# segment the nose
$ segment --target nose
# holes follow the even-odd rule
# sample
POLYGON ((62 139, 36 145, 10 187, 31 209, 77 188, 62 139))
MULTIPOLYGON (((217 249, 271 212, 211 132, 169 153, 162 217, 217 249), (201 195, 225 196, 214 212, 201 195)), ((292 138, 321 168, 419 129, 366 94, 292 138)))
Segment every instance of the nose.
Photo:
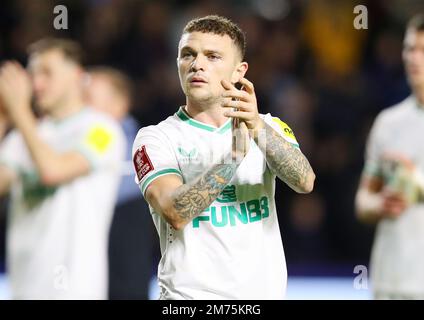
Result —
POLYGON ((422 50, 418 50, 418 48, 411 48, 411 49, 405 51, 404 57, 405 61, 409 64, 415 65, 421 63, 419 62, 424 60, 424 51, 422 50))
POLYGON ((205 70, 205 60, 201 54, 197 55, 195 59, 194 58, 190 67, 191 71, 195 72, 200 70, 203 71, 205 70))

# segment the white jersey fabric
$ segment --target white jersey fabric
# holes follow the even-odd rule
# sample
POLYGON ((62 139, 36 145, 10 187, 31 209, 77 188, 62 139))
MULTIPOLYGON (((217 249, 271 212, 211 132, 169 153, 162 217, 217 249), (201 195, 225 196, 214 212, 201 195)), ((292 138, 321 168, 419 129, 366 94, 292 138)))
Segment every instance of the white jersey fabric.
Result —
MULTIPOLYGON (((158 279, 161 292, 160 299, 281 299, 285 296, 287 277, 286 264, 274 200, 275 186, 275 176, 270 170, 262 153, 252 139, 249 150, 232 179, 217 199, 201 214, 195 218, 181 230, 177 231, 150 207, 153 220, 160 238, 161 258, 158 269, 158 279)), ((222 127, 216 128, 192 119, 181 106, 178 112, 157 125, 142 128, 135 139, 133 151, 137 182, 143 194, 154 179, 167 174, 175 174, 180 176, 184 183, 189 183, 204 173, 225 154, 231 150, 232 139, 231 120, 227 121, 222 127)), ((298 147, 296 139, 288 126, 280 120, 268 114, 260 116, 278 131, 285 139, 298 147)))
MULTIPOLYGON (((371 273, 373 289, 379 295, 415 296, 424 297, 424 203, 421 202, 411 206, 397 219, 385 219, 380 221, 377 227, 371 258, 371 273)), ((387 153, 399 153, 412 160, 419 170, 424 171, 424 107, 418 105, 417 100, 412 96, 397 105, 382 111, 377 117, 373 126, 368 140, 365 169, 369 175, 383 177, 383 169, 381 165, 381 158, 387 153)))
POLYGON ((13 299, 107 299, 107 246, 108 232, 115 202, 120 175, 120 165, 124 158, 125 142, 121 128, 111 118, 85 107, 82 111, 60 122, 47 118, 39 122, 38 133, 42 139, 58 152, 79 151, 90 161, 92 169, 90 173, 65 184, 55 187, 46 187, 40 184, 36 169, 20 133, 16 131, 10 133, 0 145, 0 163, 13 169, 18 174, 18 181, 13 186, 11 192, 11 206, 8 219, 7 238, 7 268, 13 299))

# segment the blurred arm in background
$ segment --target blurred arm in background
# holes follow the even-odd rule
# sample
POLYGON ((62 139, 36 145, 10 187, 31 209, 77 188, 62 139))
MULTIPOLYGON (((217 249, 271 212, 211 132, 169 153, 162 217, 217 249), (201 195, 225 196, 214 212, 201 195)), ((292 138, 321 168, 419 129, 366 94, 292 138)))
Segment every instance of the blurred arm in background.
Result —
POLYGON ((384 176, 371 173, 367 166, 364 170, 356 197, 356 205, 357 215, 360 220, 367 223, 375 223, 384 218, 389 218, 393 219, 398 217, 412 204, 418 201, 422 198, 422 191, 420 183, 417 179, 420 175, 414 164, 408 159, 403 156, 390 154, 392 155, 385 155, 380 161, 380 165, 386 168, 384 176), (389 174, 391 176, 385 177, 389 174))
POLYGON ((6 134, 8 126, 9 126, 8 120, 6 114, 0 100, 0 142, 6 134))
MULTIPOLYGON (((8 193, 11 185, 13 181, 15 178, 14 172, 8 168, 0 164, 0 197, 8 193)), ((0 144, 6 133, 9 126, 9 122, 6 115, 4 108, 0 100, 0 144)))
POLYGON ((0 197, 8 193, 10 189, 10 187, 12 183, 16 177, 13 171, 4 166, 0 165, 0 197))
POLYGON ((78 152, 59 153, 54 150, 40 138, 37 132, 37 121, 31 110, 31 83, 28 75, 21 65, 15 62, 7 62, 0 70, 0 97, 4 109, 15 128, 21 133, 33 160, 43 185, 50 186, 58 185, 69 181, 77 177, 88 173, 90 169, 90 163, 83 155, 78 152))

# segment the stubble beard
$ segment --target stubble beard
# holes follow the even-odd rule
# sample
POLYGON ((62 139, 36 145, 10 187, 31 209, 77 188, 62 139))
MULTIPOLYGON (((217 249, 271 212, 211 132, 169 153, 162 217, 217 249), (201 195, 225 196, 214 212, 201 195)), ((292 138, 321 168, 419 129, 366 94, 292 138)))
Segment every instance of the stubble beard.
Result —
POLYGON ((192 94, 188 89, 186 95, 188 99, 197 105, 206 107, 217 103, 221 101, 221 96, 217 96, 215 95, 211 92, 210 91, 206 94, 204 94, 200 96, 197 94, 192 94))

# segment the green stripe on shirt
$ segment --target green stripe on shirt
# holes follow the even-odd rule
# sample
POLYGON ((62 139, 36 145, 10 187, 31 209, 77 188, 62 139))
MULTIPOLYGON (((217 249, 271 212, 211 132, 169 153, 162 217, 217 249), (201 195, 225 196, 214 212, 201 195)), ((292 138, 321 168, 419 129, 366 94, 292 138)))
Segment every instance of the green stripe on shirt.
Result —
POLYGON ((176 174, 182 177, 182 175, 180 171, 176 169, 163 169, 153 174, 146 179, 140 187, 141 190, 144 197, 144 195, 145 191, 150 183, 154 180, 160 176, 170 174, 176 174))

